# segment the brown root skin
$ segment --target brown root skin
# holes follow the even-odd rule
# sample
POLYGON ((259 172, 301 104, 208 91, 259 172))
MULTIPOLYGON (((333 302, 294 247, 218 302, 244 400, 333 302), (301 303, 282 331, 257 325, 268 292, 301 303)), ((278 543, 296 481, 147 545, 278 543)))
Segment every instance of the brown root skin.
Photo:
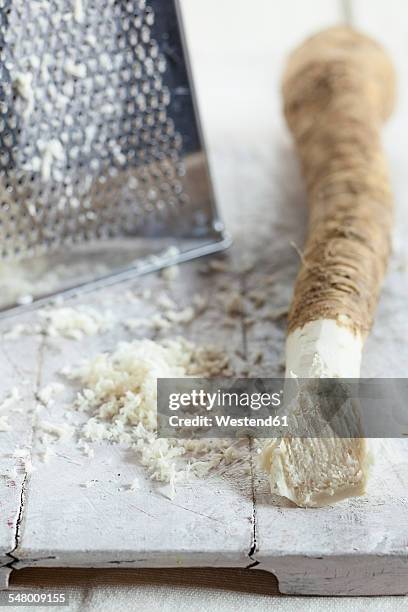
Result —
POLYGON ((294 137, 299 154, 306 183, 310 210, 309 231, 289 317, 289 332, 316 319, 338 319, 338 315, 346 315, 354 332, 367 333, 371 326, 390 251, 393 216, 393 202, 386 161, 380 142, 380 126, 392 111, 395 97, 395 76, 391 62, 381 46, 366 36, 346 27, 335 27, 320 33, 309 39, 291 55, 284 77, 283 88, 285 117, 294 137))

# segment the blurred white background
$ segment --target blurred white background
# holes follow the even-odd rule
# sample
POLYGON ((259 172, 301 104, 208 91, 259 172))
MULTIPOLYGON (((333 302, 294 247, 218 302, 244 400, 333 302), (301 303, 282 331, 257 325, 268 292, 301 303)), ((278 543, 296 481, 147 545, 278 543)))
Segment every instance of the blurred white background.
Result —
MULTIPOLYGON (((404 170, 408 162, 408 156, 405 152, 405 135, 408 131, 408 1, 404 0, 287 0, 280 2, 272 0, 181 0, 200 111, 210 155, 215 183, 224 183, 228 178, 215 160, 220 156, 224 159, 240 150, 242 156, 246 154, 256 159, 263 155, 269 142, 272 166, 274 154, 279 157, 283 147, 291 146, 281 110, 280 82, 288 53, 308 36, 320 29, 344 22, 346 14, 345 5, 350 4, 353 23, 355 27, 373 36, 387 48, 395 64, 398 80, 398 95, 397 106, 391 119, 384 128, 384 142, 390 161, 392 179, 396 186, 397 200, 400 193, 408 193, 408 173, 404 170), (264 152, 259 151, 259 142, 263 142, 264 152)), ((234 223, 234 216, 230 216, 228 201, 223 207, 228 220, 234 223)), ((219 193, 222 206, 226 196, 219 193)), ((396 234, 396 247, 400 238, 396 234)))

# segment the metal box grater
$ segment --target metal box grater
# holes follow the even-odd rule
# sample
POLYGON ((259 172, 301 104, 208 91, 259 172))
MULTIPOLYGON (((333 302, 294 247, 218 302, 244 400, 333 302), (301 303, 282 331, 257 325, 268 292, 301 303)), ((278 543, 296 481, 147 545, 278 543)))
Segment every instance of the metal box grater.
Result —
POLYGON ((178 2, 173 0, 0 0, 0 306, 2 310, 90 282, 105 284, 224 248, 228 241, 214 201, 192 88, 178 2))

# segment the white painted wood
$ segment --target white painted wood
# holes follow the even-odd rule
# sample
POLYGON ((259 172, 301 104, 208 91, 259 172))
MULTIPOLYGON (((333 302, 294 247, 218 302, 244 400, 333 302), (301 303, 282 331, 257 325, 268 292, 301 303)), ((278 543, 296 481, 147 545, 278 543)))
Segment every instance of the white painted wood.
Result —
POLYGON ((277 575, 282 592, 294 594, 348 595, 399 594, 408 593, 408 561, 407 556, 408 524, 408 446, 405 440, 393 440, 379 443, 375 453, 376 460, 366 496, 345 501, 330 507, 315 509, 299 509, 277 497, 271 505, 271 497, 264 483, 258 483, 256 499, 256 518, 259 568, 271 571, 277 575))
MULTIPOLYGON (((182 565, 243 566, 258 563, 257 567, 277 573, 282 591, 290 593, 345 594, 401 593, 406 591, 408 530, 407 495, 407 450, 402 443, 382 452, 367 496, 329 508, 301 510, 271 496, 261 473, 255 477, 255 506, 250 482, 216 478, 180 487, 176 499, 169 502, 147 478, 130 453, 119 447, 99 444, 94 461, 83 456, 72 441, 58 444, 58 455, 43 464, 37 455, 38 441, 34 436, 32 453, 35 470, 26 484, 16 549, 16 522, 20 509, 22 477, 6 503, 14 522, 9 530, 0 522, 0 548, 5 563, 11 550, 17 559, 13 567, 42 566, 175 566, 182 565), (134 492, 118 490, 132 481, 139 474, 143 488, 134 492), (99 482, 88 490, 79 485, 94 478, 99 482), (253 511, 257 522, 254 541, 253 511)), ((212 341, 247 354, 251 375, 281 376, 286 320, 281 316, 288 304, 300 258, 292 243, 301 247, 306 221, 305 198, 295 154, 282 120, 279 84, 285 54, 309 32, 337 21, 340 13, 338 1, 314 0, 313 7, 301 0, 276 3, 264 0, 208 0, 184 0, 191 49, 217 193, 236 243, 227 258, 231 267, 240 270, 243 258, 253 260, 251 272, 221 273, 207 278, 199 273, 200 263, 185 264, 173 290, 174 299, 187 304, 196 291, 210 298, 210 309, 188 329, 180 328, 179 332, 201 342, 212 341), (232 329, 225 326, 225 310, 216 298, 218 287, 228 285, 244 294, 246 326, 240 318, 232 329), (266 290, 266 304, 255 306, 252 292, 266 290)), ((406 297, 408 256, 403 244, 395 255, 385 287, 375 328, 367 344, 362 374, 377 376, 405 376, 408 363, 406 297)), ((60 367, 115 347, 118 340, 131 337, 119 326, 112 332, 80 342, 66 340, 47 342, 41 363, 40 386, 55 380, 60 367)), ((146 315, 150 306, 129 306, 122 297, 130 282, 76 299, 103 308, 113 305, 121 317, 146 315)), ((24 405, 32 408, 37 376, 38 342, 30 337, 10 344, 19 368, 26 370, 31 386, 24 405)), ((403 145, 387 136, 399 207, 398 219, 406 219, 403 204, 407 194, 403 145)), ((41 415, 53 422, 61 422, 74 394, 72 389, 41 415)), ((0 385, 12 386, 19 376, 2 360, 0 385)), ((133 282, 133 286, 161 288, 164 282, 151 275, 133 282)), ((396 133, 406 133, 406 113, 398 115, 396 133)), ((21 440, 30 441, 31 421, 25 419, 21 440)), ((0 499, 6 494, 0 480, 0 499)), ((1 467, 8 465, 2 452, 1 467)), ((4 437, 6 447, 15 444, 4 437)))
POLYGON ((366 596, 407 594, 407 586, 408 564, 406 556, 387 556, 387 563, 376 555, 369 556, 365 554, 361 556, 331 556, 326 559, 292 555, 288 556, 278 557, 273 561, 269 569, 278 579, 280 592, 289 595, 350 596, 366 596))
MULTIPOLYGON (((16 546, 18 534, 18 523, 21 515, 23 491, 28 475, 23 460, 15 456, 15 452, 25 448, 29 450, 32 432, 31 423, 36 385, 36 374, 38 367, 40 344, 40 339, 33 337, 9 341, 4 338, 3 334, 9 324, 0 323, 0 419, 6 417, 0 432, 0 566, 9 564, 13 559, 10 555, 16 546), (14 401, 7 401, 14 389, 18 389, 19 398, 14 401)), ((27 321, 29 317, 20 317, 21 322, 27 321)))
MULTIPOLYGON (((161 491, 162 487, 150 481, 131 450, 107 443, 95 444, 95 458, 88 459, 75 447, 76 439, 55 446, 56 455, 44 464, 37 455, 38 445, 34 435, 33 448, 33 472, 28 491, 20 542, 15 554, 19 560, 15 567, 31 565, 78 566, 125 566, 232 565, 246 566, 253 533, 252 520, 252 495, 250 478, 237 481, 213 477, 203 482, 180 484, 176 499, 170 500, 161 491), (142 487, 135 491, 126 490, 137 475, 142 487), (85 489, 84 483, 96 479, 96 485, 85 489)), ((136 337, 118 324, 112 332, 78 342, 62 339, 46 341, 39 387, 62 380, 58 373, 66 364, 79 364, 85 352, 89 356, 111 349, 120 341, 136 337)), ((228 343, 230 350, 242 349, 242 335, 238 319, 235 329, 219 326, 219 315, 215 309, 210 309, 188 327, 175 329, 171 335, 182 333, 188 337, 224 345, 228 343)), ((174 284, 173 293, 178 301, 188 304, 196 290, 209 294, 215 279, 197 274, 198 263, 184 268, 182 276, 174 284)), ((38 415, 38 422, 64 423, 64 413, 72 404, 76 390, 71 386, 64 395, 58 396, 56 403, 45 409, 38 415)), ((118 287, 93 296, 93 301, 99 305, 111 303, 119 320, 141 315, 132 304, 123 305, 116 294, 118 287)), ((165 281, 153 276, 141 280, 143 287, 150 287, 156 296, 167 287, 165 281)), ((237 285, 237 281, 224 275, 222 281, 237 285)), ((144 305, 143 315, 147 315, 150 306, 144 305)), ((138 336, 143 336, 147 332, 140 330, 138 336)), ((158 310, 152 304, 151 311, 158 310)))

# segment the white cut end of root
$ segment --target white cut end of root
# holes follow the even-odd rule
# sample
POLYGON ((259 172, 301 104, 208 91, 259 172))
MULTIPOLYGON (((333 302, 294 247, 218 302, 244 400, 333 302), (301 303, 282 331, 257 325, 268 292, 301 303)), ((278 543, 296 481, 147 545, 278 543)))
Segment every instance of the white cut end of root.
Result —
POLYGON ((361 359, 363 344, 362 337, 343 325, 339 325, 335 320, 316 320, 308 323, 289 334, 286 344, 286 377, 311 378, 321 377, 330 378, 358 378, 360 374, 361 359))
MULTIPOLYGON (((313 507, 327 505, 345 498, 364 494, 370 462, 366 439, 360 438, 346 438, 330 436, 330 428, 324 435, 307 438, 299 438, 289 437, 270 441, 264 448, 260 459, 261 465, 268 474, 272 491, 287 498, 301 507, 313 507)), ((360 368, 363 343, 362 338, 344 325, 340 325, 334 320, 321 320, 311 322, 289 334, 286 345, 286 378, 359 378, 360 368)))
POLYGON ((360 438, 289 438, 271 441, 264 449, 261 456, 261 466, 268 472, 272 492, 276 493, 290 500, 300 507, 318 507, 328 505, 346 498, 362 495, 365 491, 370 463, 370 455, 367 450, 367 442, 364 438, 360 438))

